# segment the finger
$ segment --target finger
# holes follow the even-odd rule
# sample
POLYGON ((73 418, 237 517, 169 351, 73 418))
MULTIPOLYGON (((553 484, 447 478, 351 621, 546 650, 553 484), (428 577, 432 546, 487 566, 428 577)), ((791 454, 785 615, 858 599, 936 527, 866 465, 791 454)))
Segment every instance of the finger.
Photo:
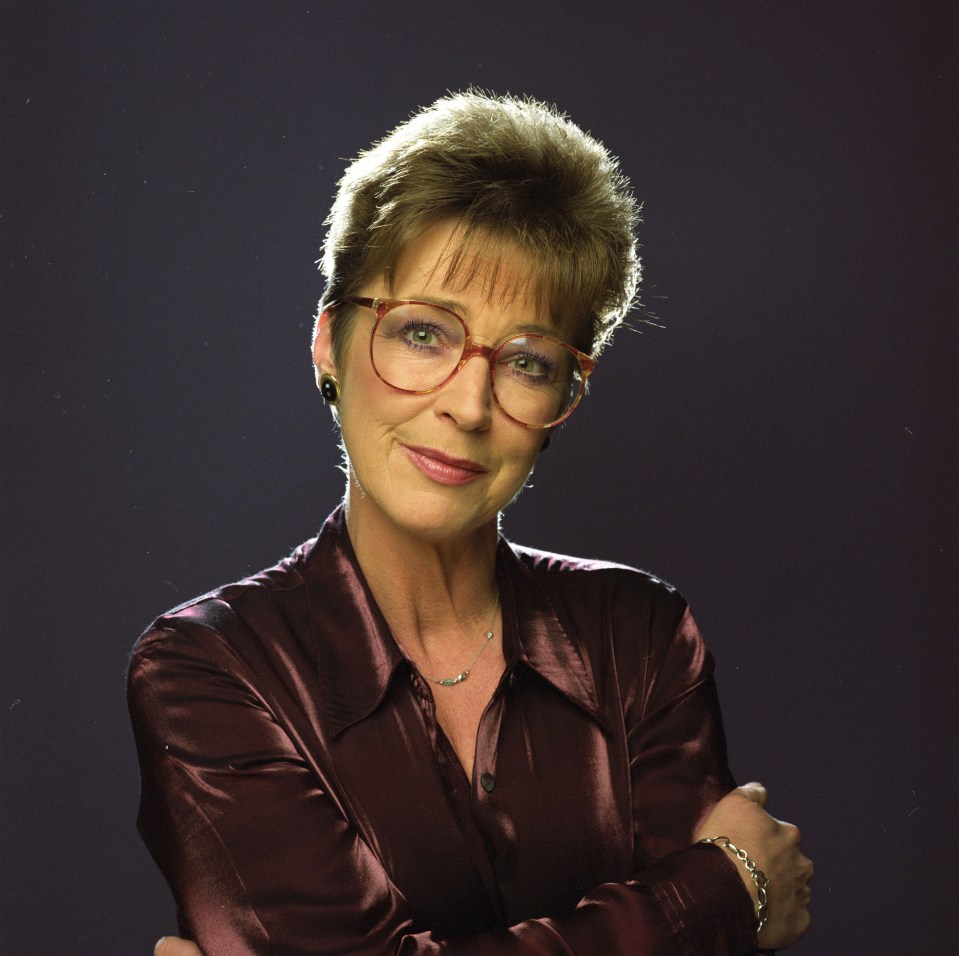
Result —
POLYGON ((756 803, 761 807, 765 807, 768 795, 766 789, 761 783, 755 782, 750 782, 737 788, 737 792, 751 801, 756 803))
POLYGON ((794 847, 798 854, 802 841, 802 835, 800 830, 796 825, 784 820, 775 821, 780 825, 781 830, 789 846, 794 847))
POLYGON ((199 952, 192 942, 173 936, 166 936, 157 941, 154 951, 154 956, 190 956, 199 952))

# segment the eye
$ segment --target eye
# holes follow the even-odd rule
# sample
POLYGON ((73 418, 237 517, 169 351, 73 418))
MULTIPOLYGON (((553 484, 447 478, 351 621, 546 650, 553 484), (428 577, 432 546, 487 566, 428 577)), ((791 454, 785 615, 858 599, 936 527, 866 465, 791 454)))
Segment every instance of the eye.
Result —
POLYGON ((501 364, 511 373, 513 377, 528 384, 545 384, 552 379, 555 366, 549 357, 531 349, 528 345, 520 349, 512 350, 502 356, 501 364))
POLYGON ((540 375, 544 374, 546 370, 541 361, 530 355, 520 355, 512 358, 507 364, 515 370, 530 375, 540 375))
POLYGON ((435 335, 434 331, 426 328, 418 327, 410 330, 409 335, 412 341, 416 342, 419 344, 429 344, 435 335))
POLYGON ((409 321, 397 333, 400 338, 406 341, 409 346, 419 349, 435 349, 443 347, 446 343, 446 337, 443 330, 434 324, 425 322, 409 321))

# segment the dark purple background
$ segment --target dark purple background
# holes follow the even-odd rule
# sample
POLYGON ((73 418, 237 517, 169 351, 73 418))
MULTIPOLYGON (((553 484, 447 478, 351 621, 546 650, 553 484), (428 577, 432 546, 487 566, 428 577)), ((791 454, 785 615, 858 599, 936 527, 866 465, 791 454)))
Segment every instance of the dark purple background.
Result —
POLYGON ((668 328, 623 332, 596 372, 593 393, 543 459, 533 485, 506 518, 507 533, 524 543, 644 565, 683 588, 716 654, 735 774, 768 783, 773 813, 801 823, 816 867, 815 925, 797 954, 941 954, 955 948, 957 587, 956 8, 955 2, 515 2, 33 3, 3 2, 3 586, 0 690, 2 871, 0 948, 8 953, 147 954, 156 936, 175 927, 168 893, 134 832, 138 774, 124 704, 125 655, 138 632, 163 608, 272 561, 315 531, 342 491, 333 431, 311 381, 308 347, 322 225, 343 160, 445 90, 476 85, 554 100, 618 154, 645 205, 646 302, 668 328))

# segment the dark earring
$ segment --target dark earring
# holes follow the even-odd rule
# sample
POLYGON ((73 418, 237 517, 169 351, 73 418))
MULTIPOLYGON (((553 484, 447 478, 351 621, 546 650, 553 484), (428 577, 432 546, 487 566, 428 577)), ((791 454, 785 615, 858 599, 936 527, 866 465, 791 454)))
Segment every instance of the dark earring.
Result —
POLYGON ((541 446, 541 452, 547 450, 551 442, 551 432, 546 437, 541 446))
POLYGON ((340 397, 339 384, 336 378, 330 373, 322 373, 320 377, 319 388, 321 394, 324 399, 329 405, 334 406, 338 404, 340 397))

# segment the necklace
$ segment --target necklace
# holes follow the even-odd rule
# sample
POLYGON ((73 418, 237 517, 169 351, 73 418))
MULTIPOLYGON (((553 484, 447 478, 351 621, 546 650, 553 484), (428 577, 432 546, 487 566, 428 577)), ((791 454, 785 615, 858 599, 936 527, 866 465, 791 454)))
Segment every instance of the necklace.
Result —
POLYGON ((452 677, 444 678, 436 678, 419 671, 426 680, 438 686, 451 687, 464 681, 468 678, 473 667, 494 636, 494 623, 499 604, 499 592, 498 590, 489 626, 485 634, 483 642, 465 670, 452 677))

